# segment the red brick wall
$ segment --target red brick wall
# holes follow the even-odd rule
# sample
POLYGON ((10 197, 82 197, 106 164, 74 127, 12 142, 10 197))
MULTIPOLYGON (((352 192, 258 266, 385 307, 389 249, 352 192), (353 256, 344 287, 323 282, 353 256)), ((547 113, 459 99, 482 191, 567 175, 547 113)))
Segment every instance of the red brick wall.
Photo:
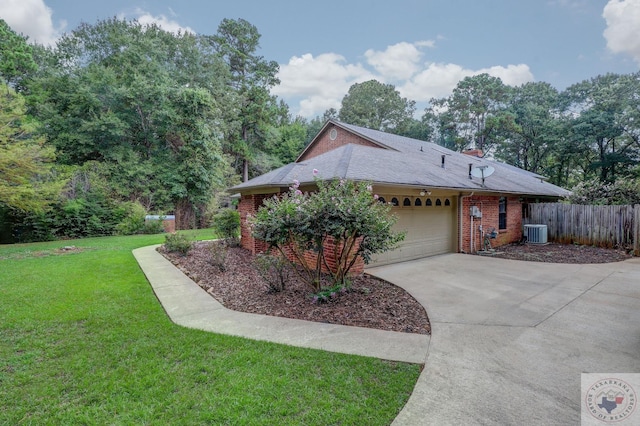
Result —
POLYGON ((521 240, 522 234, 522 207, 518 197, 507 197, 507 229, 503 230, 499 230, 499 196, 475 196, 470 198, 463 198, 462 213, 462 245, 461 250, 468 253, 483 249, 483 242, 481 233, 479 227, 481 224, 483 231, 488 232, 494 228, 498 233, 497 239, 491 239, 491 244, 493 248, 521 240), (482 213, 482 218, 473 218, 475 232, 473 236, 475 250, 471 248, 471 227, 470 207, 476 205, 482 213))
POLYGON ((240 215, 241 231, 241 246, 249 251, 253 254, 264 252, 267 249, 266 245, 263 241, 257 240, 251 235, 251 230, 247 218, 254 215, 262 204, 263 200, 273 195, 270 194, 254 194, 252 195, 242 195, 242 196, 238 205, 238 210, 240 215))
POLYGON ((303 161, 308 159, 325 153, 344 145, 353 144, 375 147, 381 148, 379 146, 365 139, 334 125, 329 125, 321 135, 316 140, 313 146, 310 147, 302 156, 299 161, 303 161), (335 141, 330 139, 330 130, 336 128, 337 134, 335 141))
MULTIPOLYGON (((478 226, 488 232, 494 227, 498 232, 497 239, 491 239, 492 248, 518 241, 522 238, 522 205, 518 197, 507 197, 507 230, 499 230, 499 196, 476 196, 469 198, 463 198, 462 213, 462 242, 461 251, 471 253, 471 228, 470 207, 476 205, 482 213, 482 219, 474 218, 474 252, 483 248, 482 236, 478 226)), ((261 253, 267 251, 267 244, 252 237, 250 228, 247 222, 247 216, 255 214, 265 198, 273 196, 273 194, 256 194, 254 195, 243 195, 240 201, 238 209, 240 214, 241 224, 241 245, 253 254, 261 253)), ((329 241, 326 255, 330 267, 335 267, 334 248, 329 241)), ((362 273, 364 269, 364 263, 363 259, 358 259, 352 270, 356 274, 362 273)), ((308 263, 315 266, 315 255, 312 251, 305 254, 308 263)))
MULTIPOLYGON (((325 243, 325 258, 330 270, 335 272, 337 263, 335 241, 329 237, 325 243)), ((310 268, 315 268, 317 260, 317 253, 310 251, 305 251, 304 256, 305 260, 310 268)), ((357 275, 363 273, 364 269, 364 261, 362 258, 358 258, 351 269, 351 275, 357 275)), ((284 251, 288 258, 293 261, 297 261, 296 260, 290 248, 286 247, 284 251)), ((321 266, 323 273, 328 273, 329 271, 324 263, 321 266)), ((353 249, 356 250, 357 246, 353 249)))
MULTIPOLYGON (((266 252, 268 247, 265 242, 254 238, 251 234, 251 230, 247 220, 248 216, 255 216, 255 214, 262 204, 264 199, 273 196, 273 194, 257 194, 253 195, 243 195, 240 200, 238 207, 240 215, 241 229, 241 246, 254 254, 266 252)), ((330 267, 334 269, 336 264, 335 251, 335 246, 331 240, 325 245, 325 256, 330 267)), ((352 268, 352 274, 361 274, 364 270, 364 260, 358 259, 352 268)), ((311 251, 305 252, 305 258, 309 265, 315 265, 317 255, 311 251)), ((285 249, 285 253, 287 253, 289 258, 293 260, 293 256, 289 250, 285 249)), ((328 272, 324 266, 322 271, 328 272)))

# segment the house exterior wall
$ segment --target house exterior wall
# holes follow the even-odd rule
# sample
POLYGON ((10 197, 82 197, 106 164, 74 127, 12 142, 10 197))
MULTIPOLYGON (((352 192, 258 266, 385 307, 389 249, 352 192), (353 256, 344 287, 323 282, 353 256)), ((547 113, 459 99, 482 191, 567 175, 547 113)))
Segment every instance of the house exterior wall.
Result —
POLYGON ((499 208, 500 196, 474 196, 467 198, 463 198, 462 205, 462 244, 459 251, 470 253, 483 249, 483 239, 479 227, 488 232, 494 229, 498 232, 497 238, 489 240, 493 248, 519 241, 522 236, 522 204, 518 196, 506 196, 507 203, 506 216, 506 229, 502 230, 499 229, 499 208), (473 218, 473 228, 475 232, 471 231, 471 221, 470 208, 475 205, 482 213, 482 218, 473 218), (473 235, 473 247, 471 247, 472 233, 473 235))
POLYGON ((238 205, 238 210, 240 215, 241 233, 241 246, 249 251, 253 254, 262 253, 267 249, 266 243, 260 240, 255 239, 252 235, 248 219, 250 216, 254 216, 262 204, 264 199, 265 199, 273 195, 271 194, 252 194, 248 195, 242 195, 238 205))
MULTIPOLYGON (((321 269, 323 273, 328 273, 337 269, 337 261, 335 241, 332 237, 326 239, 324 246, 325 252, 325 259, 329 268, 322 264, 321 269)), ((309 267, 314 268, 317 263, 318 255, 312 251, 304 251, 304 257, 305 261, 309 267)), ((359 257, 355 262, 350 271, 352 275, 358 275, 364 272, 364 260, 359 257)), ((291 261, 295 262, 297 261, 292 251, 289 247, 285 247, 284 252, 291 261)), ((343 249, 340 245, 339 249, 343 249)), ((357 250, 356 246, 353 250, 357 250)))
MULTIPOLYGON (((263 241, 257 239, 252 236, 248 218, 255 215, 265 199, 273 196, 275 194, 252 194, 242 196, 239 202, 238 209, 240 215, 241 233, 241 246, 249 251, 253 254, 265 253, 268 249, 268 245, 263 241)), ((334 270, 336 266, 335 243, 331 238, 325 245, 325 257, 330 268, 334 270)), ((351 270, 352 274, 357 275, 363 273, 364 269, 364 262, 361 258, 356 261, 351 270)), ((310 251, 304 253, 306 262, 310 265, 316 265, 317 255, 310 251)), ((285 248, 284 252, 291 261, 295 260, 290 248, 285 248)), ((328 272, 323 264, 323 272, 328 272)))
MULTIPOLYGON (((461 217, 462 225, 461 244, 459 251, 470 253, 483 249, 483 241, 480 226, 487 232, 494 228, 498 233, 497 238, 490 240, 493 248, 519 241, 522 237, 522 204, 518 196, 507 196, 507 210, 506 215, 507 227, 503 230, 499 230, 499 208, 500 196, 488 196, 475 196, 462 199, 462 212, 461 217), (471 244, 472 236, 470 210, 471 206, 476 206, 482 213, 482 218, 473 218, 473 248, 471 244)), ((238 208, 241 221, 241 246, 254 254, 267 252, 267 244, 254 238, 251 233, 247 218, 254 215, 260 207, 264 199, 273 196, 273 194, 251 194, 241 196, 238 208)), ((327 251, 326 256, 330 267, 335 267, 335 253, 333 244, 330 240, 326 246, 327 251)), ((364 270, 364 262, 360 258, 352 269, 354 274, 361 274, 364 270)), ((306 261, 315 266, 315 254, 309 251, 305 255, 306 261)), ((294 258, 288 253, 290 259, 294 258)))
POLYGON ((351 144, 355 144, 365 146, 376 147, 380 148, 379 146, 361 137, 334 125, 329 125, 325 130, 315 141, 314 145, 308 148, 298 160, 299 161, 303 161, 325 153, 344 145, 351 144), (336 138, 332 141, 330 136, 332 129, 336 129, 336 138))

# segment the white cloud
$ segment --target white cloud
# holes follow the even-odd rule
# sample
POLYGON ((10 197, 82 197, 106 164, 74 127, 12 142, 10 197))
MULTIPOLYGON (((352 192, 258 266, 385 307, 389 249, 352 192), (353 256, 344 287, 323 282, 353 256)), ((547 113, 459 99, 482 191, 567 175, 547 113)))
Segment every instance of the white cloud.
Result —
POLYGON ((435 42, 431 40, 427 41, 420 41, 415 43, 401 42, 391 46, 388 46, 386 50, 382 51, 377 51, 370 49, 365 52, 365 56, 369 64, 374 67, 377 72, 386 79, 394 80, 403 80, 411 77, 418 71, 420 60, 423 54, 418 48, 421 47, 435 47, 435 42))
POLYGON ((472 74, 474 75, 486 73, 494 77, 498 77, 502 80, 504 84, 511 86, 518 86, 528 82, 534 82, 534 77, 528 65, 524 64, 512 65, 510 64, 505 67, 501 66, 495 66, 488 68, 484 68, 476 71, 472 74))
POLYGON ((452 91, 460 80, 470 76, 486 73, 492 76, 500 78, 506 85, 517 86, 535 80, 528 66, 524 64, 503 66, 496 66, 476 70, 466 69, 459 65, 449 63, 445 64, 439 63, 431 63, 422 71, 409 80, 403 85, 397 88, 402 96, 421 102, 429 101, 432 98, 439 98, 448 96, 452 91))
POLYGON ((0 3, 0 18, 4 19, 7 23, 15 32, 28 36, 30 42, 36 42, 45 45, 53 45, 67 26, 65 21, 61 21, 56 28, 52 19, 52 10, 45 4, 43 0, 2 0, 0 3))
POLYGON ((432 47, 436 44, 431 41, 422 41, 414 43, 402 42, 387 47, 385 51, 366 50, 367 64, 349 64, 342 55, 334 53, 321 54, 316 57, 310 54, 292 57, 287 64, 281 64, 278 76, 282 84, 273 89, 273 94, 281 97, 288 102, 295 114, 310 118, 321 114, 330 107, 339 110, 343 98, 353 84, 373 79, 383 82, 392 81, 402 96, 420 103, 426 102, 433 98, 447 97, 460 80, 466 77, 484 73, 501 78, 505 84, 515 86, 534 81, 534 77, 528 65, 524 64, 491 67, 473 70, 454 63, 421 63, 422 54, 418 47, 432 47), (295 103, 299 106, 296 112, 295 103))
POLYGON ((640 25, 640 0, 610 0, 603 10, 603 16, 607 23, 607 27, 603 34, 607 42, 607 47, 615 53, 626 53, 632 56, 636 61, 640 63, 640 37, 638 37, 640 25))
POLYGON ((287 64, 280 65, 280 70, 278 74, 281 84, 273 89, 273 94, 286 98, 304 98, 300 101, 298 114, 306 117, 310 117, 321 114, 327 109, 332 107, 338 109, 342 99, 352 84, 376 78, 377 77, 359 64, 347 64, 343 56, 333 53, 328 53, 315 56, 308 54, 292 57, 287 64))
POLYGON ((447 96, 461 79, 469 75, 473 75, 473 71, 465 69, 462 66, 455 64, 432 63, 406 83, 398 88, 400 94, 404 97, 418 101, 427 101, 434 97, 437 98, 447 96))
MULTIPOLYGON (((162 14, 155 16, 141 9, 136 9, 135 13, 136 17, 135 19, 142 25, 150 25, 155 24, 164 30, 176 34, 179 32, 183 33, 187 32, 192 33, 196 33, 189 27, 182 27, 177 21, 173 20, 162 14)), ((172 9, 169 9, 173 16, 176 16, 172 9)))

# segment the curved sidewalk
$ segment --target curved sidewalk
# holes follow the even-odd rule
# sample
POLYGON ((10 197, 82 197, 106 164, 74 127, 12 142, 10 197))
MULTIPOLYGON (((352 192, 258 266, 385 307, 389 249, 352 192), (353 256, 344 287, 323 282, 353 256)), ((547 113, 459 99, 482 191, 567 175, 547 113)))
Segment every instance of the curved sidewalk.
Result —
POLYGON ((289 345, 410 363, 424 364, 429 347, 430 337, 426 335, 385 331, 367 328, 329 324, 240 312, 227 309, 156 251, 157 245, 133 250, 133 254, 152 287, 156 296, 172 321, 183 326, 212 332, 289 345))

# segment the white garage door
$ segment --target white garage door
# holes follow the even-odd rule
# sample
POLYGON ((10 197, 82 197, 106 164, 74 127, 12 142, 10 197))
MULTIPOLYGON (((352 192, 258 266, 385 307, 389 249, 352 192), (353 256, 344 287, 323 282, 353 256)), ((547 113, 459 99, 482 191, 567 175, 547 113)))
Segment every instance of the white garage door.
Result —
POLYGON ((399 217, 394 229, 398 231, 406 231, 405 239, 395 250, 377 255, 371 265, 380 265, 416 259, 455 251, 456 231, 455 220, 456 216, 455 197, 431 197, 427 198, 411 197, 396 197, 399 206, 392 209, 392 213, 399 217), (407 206, 409 201, 412 206, 407 206))

